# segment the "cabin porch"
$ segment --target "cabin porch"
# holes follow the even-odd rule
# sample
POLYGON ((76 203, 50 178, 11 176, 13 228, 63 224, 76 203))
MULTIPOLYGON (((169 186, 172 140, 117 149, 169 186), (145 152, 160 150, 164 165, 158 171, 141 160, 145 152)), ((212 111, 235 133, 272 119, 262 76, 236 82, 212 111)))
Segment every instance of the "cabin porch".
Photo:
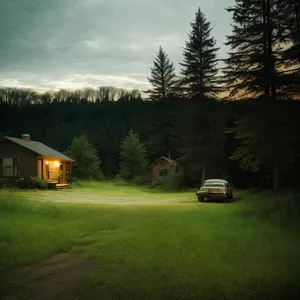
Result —
POLYGON ((67 185, 70 183, 70 179, 72 171, 72 163, 70 162, 57 159, 50 158, 44 157, 38 157, 38 176, 43 180, 45 180, 48 185, 67 185))

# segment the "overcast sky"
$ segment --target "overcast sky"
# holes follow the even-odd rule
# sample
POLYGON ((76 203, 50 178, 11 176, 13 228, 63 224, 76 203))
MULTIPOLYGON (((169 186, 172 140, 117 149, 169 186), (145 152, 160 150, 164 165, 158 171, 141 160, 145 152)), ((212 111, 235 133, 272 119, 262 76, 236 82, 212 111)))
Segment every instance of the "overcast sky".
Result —
POLYGON ((230 15, 223 9, 233 4, 235 0, 0 0, 0 86, 20 86, 36 88, 41 91, 51 89, 75 89, 84 87, 113 86, 123 88, 132 88, 145 89, 148 85, 147 77, 155 55, 160 45, 164 48, 179 71, 178 62, 182 61, 182 50, 190 29, 190 24, 194 19, 196 10, 200 7, 211 22, 213 27, 213 33, 220 48, 220 57, 225 57, 227 49, 223 45, 226 35, 230 33, 230 15))

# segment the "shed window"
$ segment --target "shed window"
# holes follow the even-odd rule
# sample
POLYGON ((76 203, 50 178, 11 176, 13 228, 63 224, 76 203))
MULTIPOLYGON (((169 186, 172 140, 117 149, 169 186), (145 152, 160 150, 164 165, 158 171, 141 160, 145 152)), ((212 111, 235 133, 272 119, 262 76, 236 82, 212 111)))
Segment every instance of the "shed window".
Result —
POLYGON ((159 172, 159 177, 166 177, 168 174, 168 169, 160 169, 159 172))

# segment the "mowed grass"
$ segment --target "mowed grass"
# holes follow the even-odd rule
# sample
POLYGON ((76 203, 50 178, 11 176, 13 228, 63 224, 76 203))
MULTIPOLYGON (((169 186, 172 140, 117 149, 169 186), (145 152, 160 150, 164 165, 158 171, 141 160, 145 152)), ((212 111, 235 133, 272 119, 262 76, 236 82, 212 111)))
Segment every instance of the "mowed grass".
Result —
POLYGON ((1 198, 0 227, 0 261, 3 286, 13 280, 23 267, 41 262, 56 253, 66 252, 72 255, 96 259, 97 263, 78 284, 73 299, 299 299, 300 253, 299 226, 295 207, 283 214, 284 203, 289 199, 281 197, 275 202, 268 193, 260 194, 238 193, 240 201, 227 204, 198 204, 192 192, 185 192, 174 195, 111 184, 85 183, 69 191, 41 192, 14 192, 2 191, 1 198), (45 194, 54 198, 62 193, 124 197, 130 200, 141 197, 164 199, 175 199, 173 204, 159 205, 98 205, 50 203, 42 203, 36 200, 45 194))

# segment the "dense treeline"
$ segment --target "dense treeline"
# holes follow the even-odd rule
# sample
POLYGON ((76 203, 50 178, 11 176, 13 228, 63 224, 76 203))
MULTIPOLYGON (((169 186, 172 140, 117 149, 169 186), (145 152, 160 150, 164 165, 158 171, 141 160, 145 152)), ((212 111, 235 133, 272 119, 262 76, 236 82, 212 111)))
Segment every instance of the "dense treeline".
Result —
POLYGON ((46 104, 59 102, 74 103, 95 102, 97 103, 105 101, 127 101, 133 99, 142 99, 141 92, 135 89, 131 91, 123 89, 107 86, 109 87, 100 87, 96 89, 90 88, 80 89, 73 91, 62 89, 58 91, 50 91, 43 93, 39 93, 33 89, 23 88, 4 87, 0 87, 0 103, 3 103, 20 106, 25 106, 33 104, 46 104))
POLYGON ((193 185, 208 177, 220 177, 227 178, 239 187, 249 187, 253 186, 270 187, 275 191, 282 185, 299 185, 296 179, 300 164, 300 124, 299 120, 300 106, 299 98, 300 92, 300 10, 299 1, 291 0, 278 1, 272 0, 253 1, 243 0, 236 0, 235 5, 227 9, 232 15, 234 24, 231 35, 227 36, 227 44, 231 49, 227 58, 223 61, 225 66, 223 70, 219 69, 218 51, 210 23, 200 8, 197 12, 184 48, 182 67, 177 77, 175 67, 161 46, 148 78, 153 88, 147 92, 149 98, 145 101, 138 90, 130 91, 107 87, 101 87, 94 90, 89 88, 71 92, 63 90, 56 92, 40 94, 29 90, 4 88, 0 90, 1 109, 0 116, 0 129, 6 134, 17 136, 24 132, 30 133, 34 138, 62 151, 66 150, 75 136, 86 135, 89 141, 94 144, 100 156, 105 176, 109 178, 119 173, 120 151, 121 142, 132 129, 146 146, 149 162, 162 155, 178 160, 184 171, 186 184, 193 185))
MULTIPOLYGON (((150 162, 162 155, 167 156, 171 154, 172 159, 179 159, 184 168, 189 185, 200 182, 202 174, 202 166, 204 158, 206 158, 207 166, 206 176, 226 177, 239 187, 263 186, 270 187, 271 181, 271 172, 265 165, 259 172, 243 171, 239 168, 238 163, 230 159, 236 148, 240 145, 239 141, 234 139, 232 134, 225 132, 227 127, 231 127, 235 119, 245 115, 250 111, 252 106, 251 101, 231 102, 216 101, 212 100, 205 103, 201 103, 183 98, 171 98, 165 101, 155 102, 136 100, 92 103, 88 102, 76 103, 58 102, 54 103, 30 105, 23 107, 1 103, 0 108, 0 127, 3 134, 20 137, 22 133, 29 132, 34 140, 38 140, 61 151, 65 151, 71 143, 74 137, 85 134, 96 147, 102 162, 102 167, 106 176, 110 178, 118 173, 119 159, 121 142, 131 129, 138 133, 142 142, 146 144, 150 162), (200 149, 186 147, 187 138, 186 134, 196 133, 202 136, 200 149), (191 122, 196 112, 199 118, 198 123, 191 122), (201 131, 196 130, 200 125, 201 131)), ((288 101, 281 104, 284 111, 284 118, 278 119, 281 125, 285 126, 284 120, 295 120, 294 125, 289 128, 282 126, 282 130, 292 133, 295 137, 292 148, 300 154, 300 135, 300 125, 297 121, 300 113, 300 103, 296 101, 288 101)), ((289 169, 283 176, 285 184, 293 184, 300 166, 299 158, 292 164, 288 165, 289 169)), ((277 139, 274 151, 281 146, 281 140, 277 139)))

